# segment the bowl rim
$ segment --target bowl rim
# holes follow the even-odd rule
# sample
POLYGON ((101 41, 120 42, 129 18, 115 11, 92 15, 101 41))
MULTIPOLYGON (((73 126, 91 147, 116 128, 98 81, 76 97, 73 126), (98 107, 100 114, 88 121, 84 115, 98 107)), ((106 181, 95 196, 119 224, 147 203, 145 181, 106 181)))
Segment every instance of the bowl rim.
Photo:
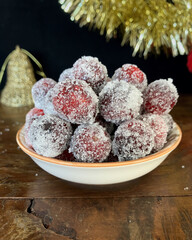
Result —
POLYGON ((105 167, 119 167, 121 166, 132 165, 147 162, 153 160, 171 152, 172 151, 178 146, 180 142, 182 137, 182 133, 181 129, 178 124, 174 122, 174 126, 177 130, 179 134, 176 137, 176 138, 170 146, 168 146, 157 152, 138 159, 125 161, 119 162, 107 162, 95 163, 75 162, 69 161, 56 159, 56 158, 47 157, 37 154, 36 152, 29 148, 24 145, 21 139, 21 135, 24 128, 24 125, 19 129, 16 135, 16 140, 20 148, 28 155, 37 159, 54 164, 67 166, 74 167, 98 168, 105 167))

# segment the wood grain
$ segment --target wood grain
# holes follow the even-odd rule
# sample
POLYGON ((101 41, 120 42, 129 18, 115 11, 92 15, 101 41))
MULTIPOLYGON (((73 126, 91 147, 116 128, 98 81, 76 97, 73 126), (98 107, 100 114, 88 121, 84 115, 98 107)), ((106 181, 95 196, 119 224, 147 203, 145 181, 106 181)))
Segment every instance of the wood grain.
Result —
POLYGON ((68 240, 69 238, 62 236, 59 235, 52 231, 47 230, 43 224, 41 218, 37 218, 32 214, 28 213, 28 209, 30 206, 30 200, 23 200, 19 199, 21 200, 1 200, 0 203, 0 240, 44 240, 42 239, 51 240, 68 240))
POLYGON ((67 240, 71 239, 76 240, 133 240, 192 240, 192 203, 191 199, 188 195, 187 197, 153 197, 131 198, 96 198, 78 199, 74 198, 68 199, 36 199, 31 201, 27 200, 0 200, 0 207, 1 223, 0 228, 1 235, 0 239, 6 240, 35 239, 44 239, 67 240))

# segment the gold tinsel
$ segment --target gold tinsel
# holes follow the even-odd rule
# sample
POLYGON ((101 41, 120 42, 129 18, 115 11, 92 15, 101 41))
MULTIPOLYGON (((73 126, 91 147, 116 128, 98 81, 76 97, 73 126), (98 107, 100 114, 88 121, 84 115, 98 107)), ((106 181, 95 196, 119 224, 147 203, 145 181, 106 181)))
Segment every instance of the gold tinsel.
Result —
POLYGON ((59 0, 63 10, 68 13, 71 13, 71 20, 80 23, 80 26, 89 25, 89 27, 99 29, 101 35, 106 34, 107 40, 117 36, 120 32, 122 35, 122 45, 129 43, 133 48, 133 56, 135 56, 138 52, 145 57, 151 52, 159 54, 162 49, 168 52, 171 50, 173 56, 187 54, 189 50, 188 44, 192 42, 192 0, 122 0, 59 0))
POLYGON ((7 69, 7 78, 6 85, 1 94, 1 98, 0 99, 1 103, 2 103, 8 106, 15 107, 25 106, 29 105, 33 105, 33 102, 31 93, 31 89, 33 85, 36 81, 33 68, 28 56, 37 64, 40 69, 41 70, 37 73, 40 75, 44 77, 46 76, 43 72, 41 64, 27 51, 23 49, 21 49, 17 46, 15 50, 9 54, 5 61, 1 70, 0 77, 0 84, 7 64, 8 64, 7 69))

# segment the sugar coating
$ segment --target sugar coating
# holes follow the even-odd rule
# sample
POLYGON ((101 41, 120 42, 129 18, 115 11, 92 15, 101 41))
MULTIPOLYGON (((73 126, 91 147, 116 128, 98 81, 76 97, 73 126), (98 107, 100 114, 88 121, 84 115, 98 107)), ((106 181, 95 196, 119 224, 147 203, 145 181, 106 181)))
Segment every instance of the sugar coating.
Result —
POLYGON ((165 144, 167 139, 168 129, 167 125, 163 117, 160 116, 162 115, 153 114, 149 113, 147 114, 146 114, 139 116, 139 119, 144 121, 144 122, 148 123, 150 127, 151 127, 154 132, 154 145, 153 152, 161 150, 165 144))
POLYGON ((72 79, 74 80, 66 79, 65 81, 61 82, 56 85, 55 86, 53 90, 53 100, 52 100, 54 108, 61 118, 65 119, 65 120, 75 124, 80 124, 93 123, 98 112, 98 98, 94 91, 92 89, 85 81, 78 80, 72 79))
POLYGON ((162 114, 161 116, 165 121, 167 125, 168 129, 168 133, 170 133, 173 127, 173 123, 174 123, 172 116, 169 114, 162 114))
POLYGON ((137 87, 142 93, 144 90, 147 86, 147 78, 144 72, 141 71, 136 65, 132 64, 124 64, 122 67, 117 69, 112 77, 112 80, 123 80, 129 83, 135 85, 133 86, 137 87))
POLYGON ((166 114, 170 112, 177 102, 179 96, 176 88, 173 83, 173 81, 170 77, 168 80, 164 79, 157 80, 149 84, 144 94, 144 106, 145 112, 151 113, 162 114, 166 114))
POLYGON ((57 82, 50 78, 42 78, 33 85, 32 90, 32 95, 34 102, 36 108, 43 109, 44 105, 45 96, 49 90, 50 89, 54 87, 56 83, 57 82))
POLYGON ((74 72, 73 68, 69 68, 67 69, 66 69, 61 73, 59 78, 58 81, 59 82, 65 81, 67 78, 71 79, 76 78, 74 76, 74 72))
POLYGON ((111 150, 111 140, 109 135, 104 128, 97 123, 93 123, 95 124, 80 125, 75 131, 70 144, 69 152, 72 152, 74 156, 78 161, 85 162, 103 162, 108 156, 111 150))
POLYGON ((33 118, 33 120, 37 118, 39 116, 44 115, 44 111, 42 109, 34 108, 36 107, 33 108, 27 113, 25 117, 25 121, 26 123, 32 120, 33 118))
POLYGON ((100 103, 99 108, 100 106, 100 113, 106 121, 112 122, 116 124, 119 124, 124 121, 137 117, 140 111, 140 108, 143 101, 142 97, 142 93, 134 86, 130 84, 125 81, 113 80, 115 81, 108 82, 100 93, 99 96, 100 103))
POLYGON ((30 128, 33 121, 40 116, 44 115, 44 111, 41 109, 36 108, 32 108, 26 115, 25 122, 24 133, 25 131, 25 140, 26 144, 30 147, 32 147, 32 145, 29 139, 28 133, 30 128))
POLYGON ((136 119, 132 119, 132 120, 122 123, 117 129, 115 133, 114 139, 112 143, 112 149, 115 156, 117 156, 119 161, 123 161, 137 159, 145 156, 151 153, 152 150, 154 146, 154 133, 150 126, 146 123, 140 120, 136 119))
POLYGON ((56 110, 54 108, 52 100, 53 100, 54 92, 54 88, 51 88, 47 93, 45 97, 43 109, 45 114, 51 115, 55 115, 58 116, 58 114, 56 110))
POLYGON ((48 157, 55 157, 59 155, 67 148, 72 132, 71 124, 56 116, 49 115, 45 115, 39 117, 32 122, 29 132, 29 138, 35 151, 39 154, 48 157))
POLYGON ((87 82, 97 94, 100 92, 108 80, 108 76, 107 69, 98 59, 99 58, 88 56, 83 56, 75 62, 73 66, 74 74, 76 79, 83 80, 87 82))

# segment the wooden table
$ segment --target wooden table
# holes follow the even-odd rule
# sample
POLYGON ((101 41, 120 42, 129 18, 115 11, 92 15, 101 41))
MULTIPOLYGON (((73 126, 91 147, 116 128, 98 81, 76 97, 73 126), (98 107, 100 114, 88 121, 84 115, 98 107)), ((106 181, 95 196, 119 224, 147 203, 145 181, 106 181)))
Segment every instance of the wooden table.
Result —
POLYGON ((39 240, 43 239, 58 240, 134 240, 149 240, 153 239, 158 240, 192 240, 192 95, 180 96, 179 102, 172 112, 172 115, 183 131, 183 138, 178 148, 173 152, 169 156, 160 166, 150 173, 138 179, 125 183, 106 186, 94 186, 82 185, 64 181, 50 175, 41 169, 24 153, 18 147, 15 140, 15 136, 18 129, 23 125, 25 115, 30 108, 10 108, 0 105, 0 217, 0 240, 39 240))

